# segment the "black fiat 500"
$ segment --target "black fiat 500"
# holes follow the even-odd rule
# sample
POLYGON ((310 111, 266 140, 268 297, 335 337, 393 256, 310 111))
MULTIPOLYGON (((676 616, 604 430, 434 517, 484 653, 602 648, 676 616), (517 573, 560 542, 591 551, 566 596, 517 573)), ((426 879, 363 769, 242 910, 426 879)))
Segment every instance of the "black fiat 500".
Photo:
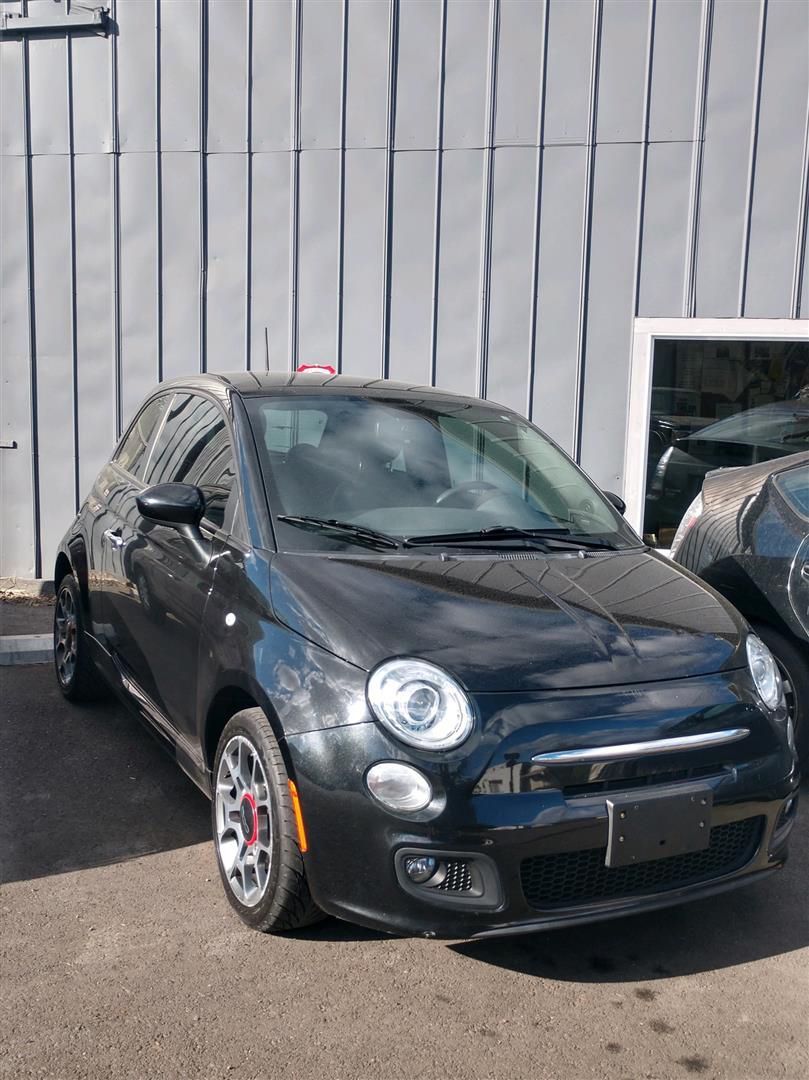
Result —
POLYGON ((427 388, 310 374, 204 376, 160 386, 142 406, 66 535, 56 559, 55 663, 59 684, 68 699, 81 700, 108 685, 138 712, 212 801, 213 841, 227 897, 246 924, 264 931, 293 930, 327 913, 387 931, 461 937, 547 928, 669 905, 761 879, 783 864, 798 797, 794 745, 777 664, 731 605, 698 579, 648 549, 622 519, 620 498, 602 493, 540 430, 504 407, 427 388))

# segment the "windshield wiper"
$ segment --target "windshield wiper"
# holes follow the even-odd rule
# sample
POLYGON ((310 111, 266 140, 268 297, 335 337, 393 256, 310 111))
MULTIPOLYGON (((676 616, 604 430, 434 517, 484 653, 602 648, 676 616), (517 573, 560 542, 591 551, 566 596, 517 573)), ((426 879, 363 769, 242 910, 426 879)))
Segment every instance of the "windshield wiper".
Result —
POLYGON ((302 528, 320 532, 331 532, 349 537, 355 540, 391 548, 399 548, 400 544, 398 540, 388 534, 363 526, 334 519, 323 519, 318 517, 305 515, 277 515, 277 520, 302 528))
POLYGON ((494 542, 518 539, 535 543, 542 548, 548 543, 558 543, 579 548, 594 549, 615 549, 615 545, 609 541, 575 535, 567 528, 526 529, 505 525, 495 525, 484 529, 461 532, 407 537, 404 541, 405 546, 460 544, 490 541, 494 542))

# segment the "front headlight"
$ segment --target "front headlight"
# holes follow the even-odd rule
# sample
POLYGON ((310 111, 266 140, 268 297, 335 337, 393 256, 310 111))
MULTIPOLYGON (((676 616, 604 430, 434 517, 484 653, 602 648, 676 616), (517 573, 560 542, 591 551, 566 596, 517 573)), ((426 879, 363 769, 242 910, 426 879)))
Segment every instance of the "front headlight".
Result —
POLYGON ((775 660, 771 652, 761 639, 752 634, 747 637, 746 648, 749 668, 758 693, 766 707, 772 711, 778 708, 783 702, 783 687, 781 677, 775 660))
POLYGON ((457 747, 467 739, 474 727, 474 715, 467 695, 458 683, 445 672, 432 664, 421 660, 395 659, 383 663, 370 674, 367 686, 367 697, 373 714, 401 741, 424 750, 445 750, 457 747))

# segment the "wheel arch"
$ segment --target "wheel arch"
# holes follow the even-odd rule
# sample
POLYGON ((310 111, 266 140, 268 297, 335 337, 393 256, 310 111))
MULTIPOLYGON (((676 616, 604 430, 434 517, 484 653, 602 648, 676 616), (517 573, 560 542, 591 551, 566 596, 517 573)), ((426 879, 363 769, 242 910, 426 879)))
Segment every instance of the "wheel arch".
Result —
POLYGON ((64 577, 71 573, 76 578, 79 588, 83 610, 86 615, 89 611, 89 597, 88 564, 86 545, 83 536, 76 536, 67 542, 67 552, 63 549, 58 552, 54 568, 54 591, 57 592, 64 577))
POLYGON ((59 588, 62 581, 65 577, 73 572, 73 568, 67 555, 62 550, 58 554, 55 562, 53 579, 54 587, 54 592, 58 593, 59 588))
POLYGON ((206 711, 201 740, 205 767, 211 777, 217 747, 223 730, 231 718, 240 711, 250 708, 260 708, 265 715, 278 741, 287 769, 291 776, 291 763, 285 743, 283 728, 276 712, 266 694, 258 685, 244 679, 234 673, 223 678, 206 711))

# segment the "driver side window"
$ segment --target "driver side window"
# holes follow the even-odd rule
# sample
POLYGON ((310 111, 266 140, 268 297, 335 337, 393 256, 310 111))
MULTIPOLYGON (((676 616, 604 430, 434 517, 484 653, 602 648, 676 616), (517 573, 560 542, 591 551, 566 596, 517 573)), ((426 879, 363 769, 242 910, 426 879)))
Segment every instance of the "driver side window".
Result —
POLYGON ((171 482, 194 484, 204 492, 206 503, 205 519, 219 530, 224 527, 227 506, 235 481, 234 457, 226 418, 220 408, 212 401, 197 395, 179 393, 175 397, 152 454, 147 481, 149 485, 171 482))

